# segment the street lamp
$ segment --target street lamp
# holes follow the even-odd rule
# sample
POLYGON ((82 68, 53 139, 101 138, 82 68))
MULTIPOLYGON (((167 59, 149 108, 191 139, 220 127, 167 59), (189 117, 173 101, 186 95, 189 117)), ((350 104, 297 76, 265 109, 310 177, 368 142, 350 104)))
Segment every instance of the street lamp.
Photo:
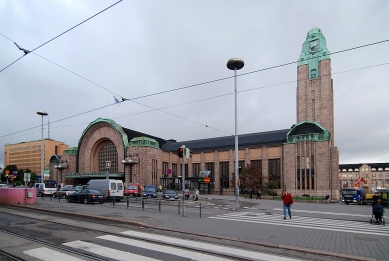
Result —
POLYGON ((238 123, 237 114, 237 82, 236 71, 241 69, 244 67, 244 63, 243 59, 237 58, 233 58, 227 61, 227 68, 231 70, 234 70, 235 88, 234 93, 235 91, 235 180, 236 200, 236 210, 240 212, 239 197, 239 188, 238 183, 239 175, 238 170, 239 166, 238 155, 238 134, 237 121, 238 123))
MULTIPOLYGON (((132 166, 133 164, 137 164, 139 162, 132 160, 131 155, 130 158, 126 160, 127 159, 122 160, 121 163, 124 164, 124 175, 125 173, 125 167, 126 165, 130 165, 130 178, 129 183, 133 183, 132 172, 132 166)), ((133 156, 138 156, 135 154, 133 154, 133 156)))
POLYGON ((44 178, 44 149, 43 132, 43 116, 47 116, 48 114, 47 112, 41 111, 37 111, 37 114, 42 116, 41 133, 42 133, 41 136, 41 182, 43 182, 44 178))
POLYGON ((54 165, 54 167, 55 169, 60 170, 60 177, 61 177, 59 180, 58 175, 58 170, 57 172, 57 183, 61 183, 61 187, 63 182, 62 170, 66 168, 67 168, 67 161, 65 160, 63 161, 61 161, 58 165, 54 165))

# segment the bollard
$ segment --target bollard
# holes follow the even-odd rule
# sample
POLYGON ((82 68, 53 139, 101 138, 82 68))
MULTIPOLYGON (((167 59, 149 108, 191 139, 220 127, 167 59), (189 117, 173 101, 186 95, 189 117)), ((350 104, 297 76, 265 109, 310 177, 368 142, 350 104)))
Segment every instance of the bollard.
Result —
POLYGON ((102 204, 102 199, 101 197, 99 202, 100 206, 102 206, 103 202, 102 204))
POLYGON ((161 200, 159 200, 159 213, 161 213, 161 200))
POLYGON ((127 197, 126 201, 127 199, 127 210, 129 207, 129 198, 127 197))
POLYGON ((113 203, 113 209, 115 206, 115 200, 116 202, 115 198, 112 199, 113 203))
POLYGON ((180 214, 180 201, 178 201, 178 214, 180 214))
POLYGON ((142 211, 144 211, 144 198, 142 198, 142 211))
POLYGON ((60 202, 60 198, 62 197, 58 197, 59 202, 60 202))
POLYGON ((50 201, 52 201, 52 199, 53 195, 51 193, 50 197, 50 201))
POLYGON ((200 204, 200 219, 201 217, 201 207, 202 209, 201 205, 201 201, 200 204))
POLYGON ((77 198, 78 198, 77 202, 79 205, 80 201, 80 195, 78 193, 77 198))

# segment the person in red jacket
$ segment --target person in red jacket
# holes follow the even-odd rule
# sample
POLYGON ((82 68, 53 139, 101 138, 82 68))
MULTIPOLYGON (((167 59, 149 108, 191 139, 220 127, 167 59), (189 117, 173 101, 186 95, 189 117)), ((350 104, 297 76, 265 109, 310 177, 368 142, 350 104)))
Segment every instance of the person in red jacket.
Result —
POLYGON ((284 190, 283 195, 282 193, 281 198, 283 201, 283 215, 284 215, 283 219, 286 219, 286 208, 288 211, 289 217, 292 218, 291 213, 291 205, 293 204, 293 200, 291 194, 284 190))

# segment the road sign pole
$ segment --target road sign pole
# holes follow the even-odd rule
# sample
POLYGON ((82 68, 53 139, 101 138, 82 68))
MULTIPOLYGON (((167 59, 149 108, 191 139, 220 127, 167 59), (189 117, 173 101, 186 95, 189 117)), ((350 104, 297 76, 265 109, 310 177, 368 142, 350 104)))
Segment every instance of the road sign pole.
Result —
MULTIPOLYGON (((185 182, 185 152, 186 150, 184 149, 183 151, 184 154, 182 158, 182 197, 183 201, 182 208, 183 212, 182 210, 182 215, 184 218, 185 214, 185 201, 184 203, 185 197, 185 188, 184 190, 185 182)), ((184 148, 186 148, 184 147, 186 146, 181 146, 184 148)))

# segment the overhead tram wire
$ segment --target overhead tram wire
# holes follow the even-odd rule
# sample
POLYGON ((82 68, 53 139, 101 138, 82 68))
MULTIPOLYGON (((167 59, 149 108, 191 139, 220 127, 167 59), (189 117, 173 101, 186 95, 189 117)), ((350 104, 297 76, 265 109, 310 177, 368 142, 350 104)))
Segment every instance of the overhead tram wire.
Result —
MULTIPOLYGON (((110 8, 123 1, 124 0, 119 0, 119 1, 106 8, 92 16, 78 24, 69 29, 55 37, 51 39, 37 47, 30 51, 31 52, 32 52, 43 46, 61 36, 75 28, 91 19, 109 9, 110 8)), ((2 69, 0 71, 1 72, 3 71, 24 57, 26 54, 24 55, 13 62, 2 69)), ((6 38, 10 40, 12 40, 7 37, 6 38)))
MULTIPOLYGON (((228 76, 230 77, 226 77, 208 81, 196 84, 190 85, 169 90, 155 93, 147 95, 139 96, 131 99, 127 99, 123 101, 133 101, 139 99, 158 95, 180 90, 191 88, 198 86, 199 86, 232 78, 234 77, 232 76, 228 76)), ((269 67, 262 69, 249 72, 237 75, 237 77, 246 75, 263 71, 277 68, 297 63, 299 61, 295 61, 293 62, 285 63, 280 65, 269 67)), ((328 54, 336 54, 357 49, 366 47, 387 42, 389 41, 389 40, 383 40, 381 41, 372 43, 355 47, 350 48, 343 50, 338 51, 328 54)), ((109 104, 111 105, 107 105, 100 107, 84 112, 71 116, 52 122, 51 123, 57 122, 78 116, 94 111, 114 105, 115 104, 109 104)), ((0 138, 8 136, 29 130, 33 129, 38 127, 34 127, 27 129, 9 134, 4 135, 0 136, 0 138)), ((89 81, 93 84, 95 82, 89 81)), ((9 39, 8 37, 5 38, 9 39)), ((102 87, 105 89, 107 88, 102 87)), ((112 91, 109 92, 113 93, 112 91)), ((117 2, 118 3, 121 1, 117 2)))
MULTIPOLYGON (((227 93, 198 100, 179 104, 164 107, 146 111, 135 113, 128 115, 113 117, 116 118, 120 118, 156 111, 175 107, 203 101, 217 98, 233 94, 233 92, 227 93)), ((297 82, 297 79, 292 81, 288 81, 286 82, 252 88, 238 91, 240 92, 246 92, 260 89, 273 87, 297 82)), ((368 66, 344 71, 335 73, 332 73, 332 75, 341 74, 361 70, 382 66, 389 65, 389 62, 381 64, 368 66)), ((114 103, 109 105, 108 105, 94 109, 86 112, 71 116, 55 121, 57 122, 84 114, 97 110, 111 106, 118 103, 114 103)), ((5 135, 0 136, 0 138, 12 135, 29 130, 36 128, 40 128, 42 126, 38 126, 34 127, 24 130, 5 135)), ((53 128, 66 127, 90 123, 89 122, 85 123, 81 123, 55 127, 53 128)), ((206 127, 210 128, 224 132, 224 131, 210 127, 211 126, 202 124, 193 121, 191 121, 195 123, 206 126, 206 127)), ((172 114, 171 115, 184 119, 185 118, 172 114)), ((146 106, 148 106, 137 102, 136 103, 146 106)), ((322 78, 329 75, 323 75, 322 78)), ((24 134, 20 136, 27 135, 28 134, 24 134)), ((192 120, 187 119, 186 120, 190 121, 192 120)), ((166 112, 164 113, 171 114, 166 112)), ((46 125, 48 124, 43 124, 46 125)), ((7 139, 2 139, 5 140, 7 139)))

